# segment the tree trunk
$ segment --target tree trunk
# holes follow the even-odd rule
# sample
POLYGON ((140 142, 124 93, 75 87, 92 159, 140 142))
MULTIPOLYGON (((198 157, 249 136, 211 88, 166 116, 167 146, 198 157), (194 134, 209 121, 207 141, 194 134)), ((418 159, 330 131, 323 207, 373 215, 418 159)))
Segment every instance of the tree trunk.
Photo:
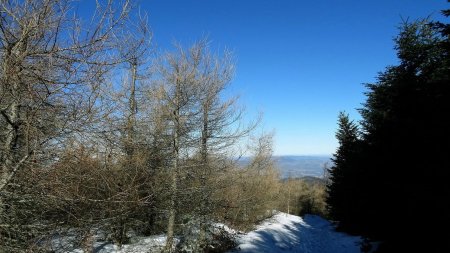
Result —
MULTIPOLYGON (((6 122, 6 126, 5 133, 6 138, 4 140, 2 154, 0 157, 1 164, 0 185, 0 225, 4 224, 6 221, 5 217, 6 215, 4 207, 5 204, 1 192, 5 189, 15 173, 21 164, 20 163, 15 166, 14 161, 15 156, 13 151, 16 149, 18 129, 17 123, 18 113, 19 108, 17 102, 14 100, 17 99, 17 84, 13 82, 11 89, 12 96, 13 101, 9 104, 10 110, 4 109, 1 113, 4 118, 6 122)), ((4 251, 0 248, 0 253, 4 251)), ((8 80, 5 80, 5 83, 8 83, 8 80)))
POLYGON ((208 107, 208 100, 203 106, 203 123, 201 139, 201 162, 202 166, 200 182, 201 186, 201 190, 200 217, 200 223, 199 240, 201 247, 206 246, 206 240, 207 218, 209 205, 209 201, 210 195, 208 190, 206 181, 208 174, 209 170, 208 155, 208 149, 207 142, 209 137, 208 136, 208 112, 209 114, 208 107))
POLYGON ((135 59, 131 61, 131 84, 130 91, 129 106, 130 114, 128 118, 127 127, 127 138, 126 149, 127 155, 131 157, 134 153, 135 131, 137 107, 136 96, 136 92, 137 70, 137 63, 135 59))
MULTIPOLYGON (((5 137, 2 149, 2 154, 0 157, 1 166, 0 183, 0 192, 5 188, 8 183, 10 179, 10 174, 15 171, 12 171, 14 160, 14 155, 13 153, 17 143, 17 134, 18 128, 17 124, 18 112, 18 105, 16 101, 13 101, 18 97, 17 90, 18 88, 16 83, 14 82, 10 86, 11 92, 12 101, 9 106, 9 111, 7 107, 1 111, 1 114, 4 119, 6 126, 5 132, 1 135, 7 136, 5 137)), ((2 219, 3 209, 3 203, 0 194, 0 220, 2 219)), ((6 69, 4 73, 8 73, 8 59, 4 64, 6 69)), ((3 80, 4 84, 9 84, 9 80, 3 80)))
POLYGON ((172 173, 171 184, 171 193, 169 207, 169 215, 167 233, 167 239, 165 247, 165 252, 169 253, 172 252, 173 248, 174 240, 174 231, 176 215, 176 202, 177 180, 177 161, 175 161, 174 166, 172 173))
POLYGON ((165 247, 165 252, 169 253, 172 252, 174 241, 174 231, 176 216, 176 198, 178 187, 178 178, 179 162, 180 140, 181 125, 180 118, 180 98, 181 94, 179 81, 177 81, 176 85, 175 104, 176 108, 173 112, 174 121, 173 144, 173 155, 174 159, 171 173, 171 177, 170 194, 171 192, 169 207, 169 217, 167 231, 167 239, 165 247))

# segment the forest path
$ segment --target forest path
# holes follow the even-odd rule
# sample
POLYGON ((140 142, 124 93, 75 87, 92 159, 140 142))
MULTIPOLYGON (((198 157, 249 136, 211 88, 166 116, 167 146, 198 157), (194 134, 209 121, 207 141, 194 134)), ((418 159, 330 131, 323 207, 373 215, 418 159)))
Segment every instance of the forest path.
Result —
POLYGON ((290 253, 288 252, 302 253, 360 253, 361 238, 356 236, 351 236, 344 233, 336 232, 332 224, 328 221, 318 216, 312 215, 307 215, 303 218, 285 213, 278 213, 277 215, 265 221, 253 231, 238 237, 238 246, 231 252, 252 253, 290 253))

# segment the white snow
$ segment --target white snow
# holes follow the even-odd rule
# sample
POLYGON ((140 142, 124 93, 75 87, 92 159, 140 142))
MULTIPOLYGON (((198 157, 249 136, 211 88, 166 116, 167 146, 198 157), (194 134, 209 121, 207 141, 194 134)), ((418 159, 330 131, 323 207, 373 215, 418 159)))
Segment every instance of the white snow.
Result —
POLYGON ((276 253, 280 252, 287 253, 291 252, 312 253, 361 253, 360 248, 361 238, 356 236, 352 236, 335 231, 333 225, 328 221, 318 216, 311 215, 307 215, 303 218, 285 213, 278 213, 275 216, 259 225, 256 230, 247 233, 238 237, 238 245, 235 250, 229 252, 250 253, 276 253))
POLYGON ((166 237, 165 235, 158 235, 160 236, 155 236, 140 238, 135 243, 123 245, 121 248, 119 246, 111 244, 102 244, 97 242, 94 246, 95 252, 102 253, 130 253, 153 252, 160 252, 165 245, 166 237))
MULTIPOLYGON (((143 237, 139 237, 133 238, 133 243, 122 245, 122 247, 109 242, 103 242, 101 241, 95 242, 90 252, 101 253, 130 253, 161 252, 165 245, 166 241, 166 235, 154 235, 156 236, 143 237)), ((75 249, 70 251, 60 250, 55 250, 55 252, 62 253, 86 253, 81 249, 75 249)), ((179 238, 175 238, 175 243, 179 242, 179 238)))
MULTIPOLYGON (((245 234, 236 231, 222 224, 216 223, 215 226, 224 230, 231 234, 236 235, 238 246, 229 253, 311 253, 361 253, 360 246, 362 242, 362 238, 357 236, 351 236, 344 233, 336 232, 333 225, 328 221, 318 216, 312 215, 307 215, 303 218, 296 216, 280 212, 271 218, 266 220, 261 224, 255 230, 245 234)), ((133 238, 133 243, 124 245, 120 248, 116 245, 109 243, 96 241, 93 246, 93 252, 100 253, 123 253, 160 252, 164 246, 166 238, 164 234, 159 236, 143 237, 137 237, 133 238)), ((83 253, 83 250, 79 249, 71 251, 55 251, 58 252, 83 253)))

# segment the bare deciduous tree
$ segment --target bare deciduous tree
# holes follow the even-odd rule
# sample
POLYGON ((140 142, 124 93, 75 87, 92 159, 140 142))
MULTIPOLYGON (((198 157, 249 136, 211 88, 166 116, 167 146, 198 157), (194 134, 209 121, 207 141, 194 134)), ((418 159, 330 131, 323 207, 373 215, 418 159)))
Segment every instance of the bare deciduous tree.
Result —
MULTIPOLYGON (((55 157, 57 150, 64 146, 64 140, 70 136, 75 136, 86 129, 93 117, 101 85, 107 72, 123 59, 116 49, 118 38, 115 34, 122 25, 128 14, 130 6, 127 0, 118 9, 112 0, 97 4, 97 9, 91 23, 85 25, 74 15, 72 7, 74 3, 66 0, 12 1, 0 0, 0 55, 1 59, 0 78, 0 198, 0 234, 4 235, 9 232, 8 215, 12 213, 13 199, 21 199, 14 192, 17 187, 23 187, 23 184, 10 184, 14 181, 20 180, 17 176, 21 170, 30 169, 49 165, 55 157)), ((8 243, 5 238, 0 244, 8 243)))
POLYGON ((220 57, 210 53, 207 40, 201 40, 186 50, 178 45, 175 53, 165 55, 163 59, 158 65, 157 77, 160 83, 157 87, 156 97, 159 101, 161 116, 168 130, 172 153, 171 180, 171 194, 169 206, 168 240, 166 250, 169 251, 172 247, 174 229, 179 191, 180 182, 181 178, 189 178, 189 182, 183 184, 188 184, 194 199, 198 200, 195 215, 200 216, 201 222, 200 241, 204 241, 204 232, 207 218, 210 218, 213 210, 211 191, 214 186, 209 185, 214 170, 220 168, 218 159, 229 159, 230 151, 233 144, 252 130, 255 124, 249 124, 244 127, 242 110, 237 104, 237 98, 223 99, 224 93, 233 75, 233 66, 231 54, 226 52, 220 57))
MULTIPOLYGON (((155 66, 152 79, 147 76, 151 56, 150 33, 144 16, 134 23, 129 22, 130 2, 125 0, 119 6, 111 0, 95 1, 96 9, 89 23, 76 16, 76 3, 69 0, 0 0, 0 252, 28 250, 37 251, 49 242, 49 233, 76 231, 89 249, 95 229, 102 229, 120 244, 126 241, 126 233, 129 226, 141 226, 148 215, 150 221, 159 208, 167 211, 167 238, 166 251, 172 252, 178 212, 200 220, 199 250, 205 248, 207 224, 212 217, 217 217, 218 203, 217 192, 228 189, 221 180, 227 178, 226 173, 239 171, 230 169, 235 145, 255 127, 256 123, 243 124, 243 109, 237 105, 237 97, 226 98, 225 91, 232 78, 234 69, 231 53, 212 54, 206 40, 201 40, 188 49, 178 46, 175 53, 165 54, 155 66), (197 205, 196 210, 187 210, 186 203, 197 205), (179 197, 191 193, 193 198, 187 200, 179 197), (118 84, 119 76, 124 73, 123 82, 118 84)), ((258 152, 249 169, 239 175, 261 176, 262 180, 251 185, 241 179, 239 188, 256 190, 261 185, 269 186, 276 173, 268 172, 272 165, 269 156, 268 138, 258 143, 258 152)), ((248 207, 262 199, 256 191, 237 202, 248 207)))
POLYGON ((182 155, 188 153, 190 149, 194 131, 195 120, 197 112, 195 109, 195 85, 196 68, 199 64, 198 59, 190 57, 196 52, 189 51, 185 52, 180 46, 178 54, 167 54, 158 66, 158 74, 161 78, 161 82, 158 86, 156 95, 163 107, 160 107, 161 116, 164 120, 170 141, 171 145, 171 157, 172 163, 170 167, 170 173, 171 177, 169 186, 170 196, 168 211, 168 219, 166 251, 171 252, 173 247, 174 231, 176 215, 176 204, 177 200, 179 175, 180 174, 182 155))
POLYGON ((223 191, 215 194, 217 198, 223 202, 224 210, 219 217, 229 223, 241 229, 250 229, 257 222, 273 214, 272 212, 278 203, 279 193, 279 174, 272 158, 272 135, 268 134, 256 138, 252 138, 251 147, 251 158, 245 166, 232 169, 224 177, 228 181, 223 191))

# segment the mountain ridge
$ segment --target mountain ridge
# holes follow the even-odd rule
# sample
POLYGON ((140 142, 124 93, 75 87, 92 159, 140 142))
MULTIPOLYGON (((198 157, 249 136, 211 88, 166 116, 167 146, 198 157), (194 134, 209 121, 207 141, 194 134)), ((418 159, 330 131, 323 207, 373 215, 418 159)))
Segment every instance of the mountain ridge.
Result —
MULTIPOLYGON (((321 155, 289 155, 283 156, 283 155, 273 156, 276 166, 280 171, 280 175, 282 179, 290 178, 299 178, 308 176, 322 178, 324 173, 325 166, 330 167, 332 164, 331 156, 321 155)), ((250 161, 252 157, 244 157, 239 160, 239 164, 243 166, 247 165, 250 161)))

